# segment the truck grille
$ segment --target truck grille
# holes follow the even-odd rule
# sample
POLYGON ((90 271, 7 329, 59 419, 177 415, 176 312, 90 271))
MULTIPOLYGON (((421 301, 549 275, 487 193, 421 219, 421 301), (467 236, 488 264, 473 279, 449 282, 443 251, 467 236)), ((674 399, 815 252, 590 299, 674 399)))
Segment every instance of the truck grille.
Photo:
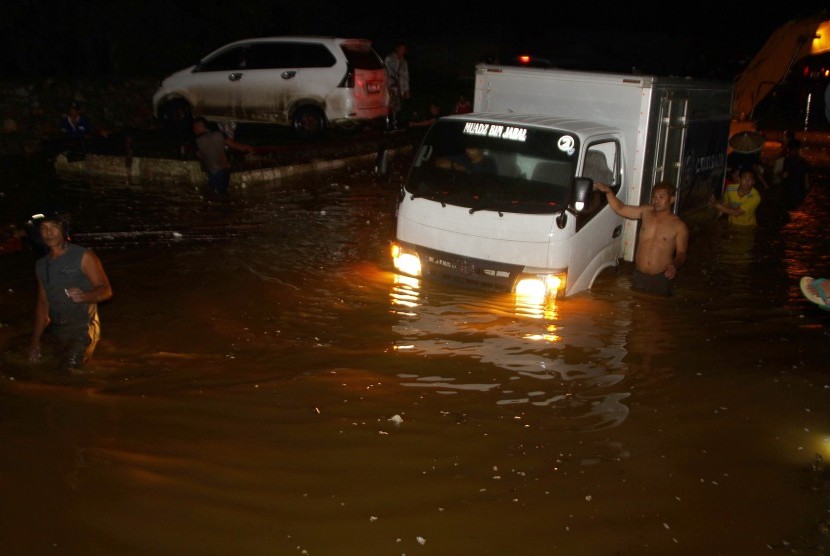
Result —
POLYGON ((515 281, 522 271, 523 267, 519 265, 512 265, 483 260, 467 258, 439 251, 419 248, 423 276, 430 280, 456 284, 461 286, 494 291, 512 291, 515 281))

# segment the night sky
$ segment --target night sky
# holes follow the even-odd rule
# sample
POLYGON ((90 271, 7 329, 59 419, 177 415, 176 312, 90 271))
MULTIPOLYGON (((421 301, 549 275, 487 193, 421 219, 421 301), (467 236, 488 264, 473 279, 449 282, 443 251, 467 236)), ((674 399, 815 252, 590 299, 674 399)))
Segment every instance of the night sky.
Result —
POLYGON ((411 66, 427 66, 439 63, 470 66, 484 57, 504 58, 527 52, 550 59, 556 65, 595 69, 628 70, 635 67, 648 73, 733 76, 736 70, 751 59, 774 30, 792 18, 818 14, 827 3, 812 1, 785 2, 750 10, 744 2, 666 2, 656 7, 640 2, 596 2, 498 3, 486 6, 478 2, 360 2, 305 0, 298 2, 276 2, 268 0, 217 1, 145 0, 138 2, 111 0, 53 3, 40 0, 18 0, 7 5, 0 26, 0 77, 36 77, 66 75, 164 75, 190 64, 224 43, 248 37, 287 34, 309 34, 364 37, 372 40, 383 57, 398 39, 409 43, 411 66))

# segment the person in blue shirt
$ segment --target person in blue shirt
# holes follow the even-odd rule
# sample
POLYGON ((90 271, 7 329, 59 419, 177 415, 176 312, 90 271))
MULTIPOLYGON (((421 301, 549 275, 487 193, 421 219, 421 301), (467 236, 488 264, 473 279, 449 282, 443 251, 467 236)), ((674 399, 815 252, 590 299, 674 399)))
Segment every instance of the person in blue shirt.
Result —
POLYGON ((62 117, 60 122, 63 138, 57 141, 52 142, 52 147, 65 154, 69 161, 83 160, 87 152, 108 152, 114 149, 119 151, 122 146, 112 142, 111 134, 107 130, 95 128, 78 103, 72 103, 62 117))
POLYGON ((66 139, 75 140, 83 140, 92 137, 95 130, 87 117, 81 113, 79 106, 73 103, 68 109, 61 121, 61 128, 66 139))

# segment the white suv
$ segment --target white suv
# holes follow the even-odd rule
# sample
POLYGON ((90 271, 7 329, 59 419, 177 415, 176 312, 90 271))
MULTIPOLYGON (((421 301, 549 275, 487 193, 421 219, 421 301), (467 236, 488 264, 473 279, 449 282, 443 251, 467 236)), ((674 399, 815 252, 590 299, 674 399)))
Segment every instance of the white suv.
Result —
POLYGON ((388 111, 387 75, 382 61, 368 40, 309 36, 290 36, 249 39, 228 44, 211 53, 195 65, 177 72, 164 79, 153 97, 154 116, 173 126, 187 125, 193 117, 200 116, 219 122, 239 122, 268 123, 291 126, 301 135, 318 135, 328 126, 359 125, 371 120, 386 118, 388 111))

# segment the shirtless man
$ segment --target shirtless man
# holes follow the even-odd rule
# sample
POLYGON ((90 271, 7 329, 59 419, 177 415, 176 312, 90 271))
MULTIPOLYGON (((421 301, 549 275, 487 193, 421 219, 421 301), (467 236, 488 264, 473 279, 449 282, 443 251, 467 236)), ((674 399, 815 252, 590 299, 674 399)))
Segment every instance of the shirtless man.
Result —
POLYGON ((665 180, 654 185, 652 193, 651 204, 636 206, 623 204, 614 194, 607 184, 596 182, 595 189, 605 193, 610 206, 616 213, 625 218, 642 221, 635 257, 635 268, 632 278, 632 288, 656 295, 670 296, 672 291, 672 281, 676 276, 678 268, 683 265, 686 259, 688 243, 688 229, 685 223, 672 212, 671 208, 675 200, 675 186, 665 180))

